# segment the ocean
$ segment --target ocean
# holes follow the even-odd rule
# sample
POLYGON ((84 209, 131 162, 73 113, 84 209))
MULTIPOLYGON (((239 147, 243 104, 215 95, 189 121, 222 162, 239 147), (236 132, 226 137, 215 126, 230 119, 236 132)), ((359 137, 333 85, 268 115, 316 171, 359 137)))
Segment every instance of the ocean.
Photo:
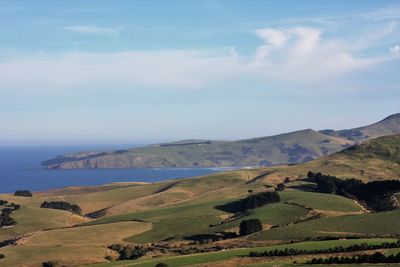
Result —
POLYGON ((191 177, 214 173, 225 169, 212 168, 156 169, 151 168, 133 169, 106 169, 84 170, 47 170, 42 168, 41 162, 59 155, 71 152, 99 150, 111 150, 125 148, 127 146, 103 145, 91 146, 0 146, 0 193, 10 193, 20 189, 35 191, 39 191, 70 186, 89 186, 100 185, 115 182, 156 182, 171 179, 191 177))

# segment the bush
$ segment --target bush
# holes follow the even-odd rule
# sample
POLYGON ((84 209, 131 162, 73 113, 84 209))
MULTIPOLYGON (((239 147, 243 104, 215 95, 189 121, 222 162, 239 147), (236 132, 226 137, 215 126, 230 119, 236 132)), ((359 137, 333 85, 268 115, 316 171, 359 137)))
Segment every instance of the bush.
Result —
POLYGON ((147 253, 148 250, 144 247, 140 246, 126 246, 119 244, 114 244, 110 246, 109 245, 109 249, 116 251, 119 253, 119 257, 118 260, 122 260, 137 259, 143 256, 147 253))
POLYGON ((157 267, 168 267, 168 264, 162 263, 158 263, 154 266, 157 267))
POLYGON ((11 217, 10 216, 14 209, 10 208, 4 208, 1 213, 0 216, 0 227, 7 226, 11 226, 16 224, 16 221, 11 217))
POLYGON ((248 219, 250 220, 245 220, 240 223, 240 229, 239 234, 242 236, 248 235, 253 233, 258 232, 262 230, 262 225, 259 219, 248 219))
POLYGON ((62 201, 54 201, 48 202, 46 201, 42 203, 40 207, 43 208, 48 208, 66 210, 77 214, 81 214, 81 208, 77 205, 62 201))
POLYGON ((54 261, 47 261, 42 263, 42 267, 58 267, 62 266, 58 263, 54 261))
POLYGON ((285 188, 285 184, 283 183, 281 183, 277 185, 276 190, 277 191, 283 191, 285 188))
POLYGON ((16 191, 15 191, 14 195, 17 196, 27 197, 31 197, 33 196, 31 192, 27 190, 18 190, 16 191))
POLYGON ((0 254, 0 259, 5 258, 4 254, 0 254))

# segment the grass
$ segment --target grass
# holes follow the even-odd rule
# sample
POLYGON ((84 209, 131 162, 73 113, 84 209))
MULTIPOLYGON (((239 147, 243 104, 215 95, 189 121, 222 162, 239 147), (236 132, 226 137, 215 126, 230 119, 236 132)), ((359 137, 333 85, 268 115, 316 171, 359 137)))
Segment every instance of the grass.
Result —
POLYGON ((382 239, 379 238, 375 239, 361 239, 341 240, 337 240, 306 242, 282 245, 277 245, 265 247, 246 248, 240 249, 234 249, 216 252, 198 254, 182 256, 165 257, 157 259, 141 259, 133 261, 125 261, 93 265, 90 266, 103 267, 124 266, 147 267, 153 267, 158 263, 162 262, 167 264, 171 267, 178 266, 183 266, 204 263, 216 262, 242 256, 247 256, 252 251, 260 252, 278 249, 279 250, 287 248, 302 249, 310 250, 331 248, 337 246, 341 246, 346 247, 361 243, 376 244, 380 244, 384 242, 395 242, 397 239, 382 239))
POLYGON ((333 211, 344 212, 357 212, 362 210, 353 200, 337 195, 331 194, 327 194, 312 192, 308 192, 297 190, 286 190, 280 193, 281 199, 283 201, 294 203, 308 207, 317 210, 333 211))
MULTIPOLYGON (((215 205, 224 204, 219 201, 209 201, 205 202, 195 203, 191 205, 184 205, 174 206, 127 214, 114 216, 93 221, 83 224, 86 225, 103 224, 107 223, 124 221, 139 220, 152 222, 153 226, 152 230, 141 234, 130 237, 126 241, 137 243, 147 243, 171 238, 176 239, 183 239, 192 235, 201 234, 210 234, 236 227, 240 224, 241 219, 231 222, 213 227, 209 227, 210 224, 218 224, 221 220, 220 215, 227 215, 228 213, 215 209, 215 205)), ((286 224, 297 220, 309 212, 304 208, 289 204, 279 203, 252 210, 247 213, 246 219, 253 218, 259 218, 265 224, 273 225, 278 224, 286 224)))
POLYGON ((400 234, 400 210, 393 210, 395 211, 357 215, 352 215, 327 218, 322 218, 280 228, 271 229, 254 235, 250 239, 259 240, 294 240, 303 239, 307 237, 330 236, 361 235, 374 234, 381 235, 388 234, 386 235, 400 234))
POLYGON ((11 239, 28 233, 47 229, 51 229, 65 227, 71 224, 85 221, 85 219, 66 211, 51 209, 44 209, 39 207, 43 199, 39 197, 18 197, 7 195, 1 195, 0 199, 4 199, 17 204, 21 205, 21 209, 12 212, 11 217, 16 220, 17 224, 11 227, 0 229, 0 241, 2 240, 11 239))
POLYGON ((17 266, 38 263, 49 260, 70 260, 71 258, 77 261, 83 262, 86 260, 95 261, 103 261, 105 256, 110 253, 105 248, 113 243, 120 242, 126 237, 143 232, 151 228, 150 224, 138 222, 122 222, 113 224, 69 228, 37 232, 21 241, 24 245, 11 246, 0 248, 0 252, 6 256, 0 263, 3 266, 17 266))
POLYGON ((263 224, 272 225, 285 225, 293 222, 298 220, 302 217, 306 215, 309 211, 304 208, 294 205, 282 203, 277 203, 247 211, 246 216, 237 220, 220 225, 210 228, 215 232, 226 230, 229 230, 230 228, 239 227, 240 222, 245 219, 251 219, 256 218, 260 220, 263 224))

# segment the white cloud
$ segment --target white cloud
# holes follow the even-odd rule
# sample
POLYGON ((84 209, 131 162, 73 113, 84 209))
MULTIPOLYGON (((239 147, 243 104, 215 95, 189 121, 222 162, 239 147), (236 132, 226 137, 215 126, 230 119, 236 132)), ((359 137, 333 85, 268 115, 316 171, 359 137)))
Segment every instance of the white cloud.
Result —
POLYGON ((400 59, 400 44, 390 47, 390 52, 396 57, 400 59))
POLYGON ((117 33, 122 29, 118 28, 102 27, 90 25, 78 25, 76 26, 70 26, 63 28, 65 29, 73 32, 85 34, 102 35, 118 34, 117 33))
POLYGON ((353 46, 340 40, 323 38, 322 32, 317 29, 305 27, 292 27, 294 28, 274 29, 269 28, 257 30, 256 33, 266 43, 258 47, 253 63, 254 66, 267 69, 275 68, 278 72, 271 73, 271 77, 283 79, 314 80, 318 80, 348 72, 367 68, 374 64, 379 62, 379 59, 373 58, 360 58, 352 55, 353 46))
MULTIPOLYGON (((67 90, 89 90, 106 89, 111 90, 160 89, 198 89, 212 86, 216 88, 221 84, 228 86, 239 80, 256 81, 260 82, 277 81, 292 85, 299 82, 311 83, 324 80, 354 71, 360 71, 382 62, 381 58, 355 56, 356 51, 350 44, 340 40, 325 37, 321 30, 307 27, 294 27, 275 29, 269 28, 257 30, 256 35, 264 41, 256 50, 253 56, 244 56, 237 53, 234 48, 215 50, 183 50, 161 51, 132 51, 109 53, 68 53, 60 55, 54 55, 42 54, 11 59, 4 59, 0 64, 0 90, 12 90, 22 92, 33 92, 67 90)), ((391 49, 392 53, 398 53, 398 46, 391 49)))

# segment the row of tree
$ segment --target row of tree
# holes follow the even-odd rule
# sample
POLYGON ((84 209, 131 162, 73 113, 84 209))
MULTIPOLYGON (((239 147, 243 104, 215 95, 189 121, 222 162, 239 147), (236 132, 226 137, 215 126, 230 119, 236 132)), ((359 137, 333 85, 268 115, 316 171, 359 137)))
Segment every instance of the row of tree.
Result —
POLYGON ((15 191, 14 195, 17 196, 28 197, 32 197, 33 195, 30 191, 26 190, 18 190, 16 191, 15 191))
POLYGON ((307 262, 307 264, 351 264, 374 263, 400 263, 400 253, 393 255, 386 256, 380 252, 377 252, 373 254, 366 254, 357 256, 349 257, 338 257, 338 256, 326 258, 314 258, 310 261, 307 262))
MULTIPOLYGON (((16 210, 20 209, 20 205, 12 203, 8 205, 10 206, 5 208, 1 211, 0 216, 0 228, 6 226, 11 226, 16 224, 16 222, 11 216, 12 212, 16 210)), ((7 201, 4 202, 8 203, 7 201)))
POLYGON ((81 214, 82 210, 81 209, 78 205, 63 201, 53 201, 47 202, 49 201, 44 201, 41 205, 40 207, 43 208, 47 208, 64 210, 72 212, 77 214, 81 214))
POLYGON ((359 251, 370 250, 381 249, 396 248, 400 248, 400 239, 396 242, 383 242, 385 243, 375 245, 366 243, 352 245, 347 247, 338 246, 336 247, 325 249, 321 249, 307 250, 299 249, 287 248, 283 250, 278 250, 278 249, 262 252, 255 252, 253 251, 249 253, 249 257, 259 257, 282 256, 288 256, 301 255, 316 254, 339 253, 359 251))
POLYGON ((400 192, 400 181, 394 180, 372 181, 373 182, 364 183, 360 180, 356 179, 340 179, 334 176, 326 175, 319 173, 308 172, 307 177, 308 175, 309 180, 316 183, 318 191, 324 193, 332 193, 359 200, 367 205, 371 209, 375 211, 385 211, 397 208, 395 201, 393 201, 393 194, 399 192, 400 192))

